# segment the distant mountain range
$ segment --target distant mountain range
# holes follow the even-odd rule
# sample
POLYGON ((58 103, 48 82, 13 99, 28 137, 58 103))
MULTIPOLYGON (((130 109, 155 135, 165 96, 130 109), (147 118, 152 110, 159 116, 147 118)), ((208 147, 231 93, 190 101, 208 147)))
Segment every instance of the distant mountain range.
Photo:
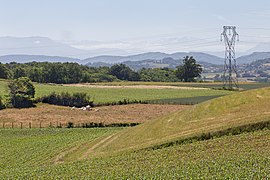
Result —
MULTIPOLYGON (((93 52, 88 50, 79 49, 67 44, 55 41, 45 37, 40 37, 25 37, 21 38, 15 37, 0 37, 0 63, 6 63, 14 61, 22 63, 34 61, 42 62, 46 61, 53 62, 77 62, 81 64, 93 65, 94 66, 98 65, 111 64, 124 62, 130 64, 138 64, 147 66, 151 67, 151 63, 163 60, 169 60, 170 58, 176 61, 182 60, 186 56, 192 56, 199 62, 209 63, 218 65, 219 64, 223 64, 224 60, 223 58, 213 55, 213 53, 193 52, 179 52, 170 54, 159 52, 149 52, 135 55, 117 56, 104 55, 102 56, 94 56, 97 54, 103 54, 103 49, 97 49, 93 52), (143 61, 145 62, 138 62, 143 61)), ((251 62, 262 59, 270 58, 270 43, 263 43, 253 48, 250 52, 254 52, 254 53, 237 58, 237 63, 240 64, 250 63, 251 62), (265 50, 265 52, 259 51, 255 52, 252 50, 265 50)), ((167 62, 164 65, 169 67, 174 65, 173 61, 170 60, 171 64, 167 62)), ((154 63, 153 67, 154 66, 160 66, 154 63)))
POLYGON ((128 56, 99 56, 91 58, 86 59, 81 62, 84 64, 94 63, 96 62, 115 63, 130 61, 134 61, 153 60, 161 60, 165 58, 171 58, 177 60, 183 59, 183 57, 188 56, 193 56, 197 61, 204 62, 208 62, 214 64, 222 64, 223 62, 223 58, 222 58, 208 54, 199 52, 188 52, 190 53, 183 52, 179 52, 171 54, 169 54, 158 52, 148 52, 150 53, 146 53, 128 56))
POLYGON ((80 63, 81 60, 76 58, 65 57, 55 56, 35 55, 6 55, 4 56, 0 56, 0 62, 3 63, 15 62, 24 63, 35 61, 38 62, 75 62, 80 63))
MULTIPOLYGON (((139 70, 143 68, 175 68, 181 64, 183 63, 179 60, 176 60, 170 57, 168 57, 161 60, 150 60, 132 61, 125 61, 120 63, 127 65, 134 70, 139 70)), ((114 64, 110 63, 100 62, 94 62, 96 63, 86 64, 88 66, 94 67, 98 67, 105 66, 110 67, 114 64)), ((221 66, 201 61, 198 61, 198 63, 202 65, 205 68, 212 67, 216 67, 221 66)))
MULTIPOLYGON (((20 54, 0 56, 0 62, 3 63, 16 62, 23 63, 35 61, 40 62, 75 62, 86 65, 91 66, 109 66, 116 63, 123 63, 134 67, 134 69, 137 69, 136 66, 145 67, 154 67, 158 66, 167 67, 174 67, 176 62, 180 63, 184 56, 192 56, 199 62, 209 63, 215 65, 220 65, 224 63, 224 59, 219 57, 204 53, 196 52, 184 53, 186 52, 181 52, 170 54, 163 53, 159 52, 150 52, 146 53, 128 56, 99 56, 91 58, 83 59, 74 58, 59 56, 35 55, 28 55, 20 54)), ((255 52, 255 53, 237 58, 237 64, 247 64, 257 60, 261 60, 263 59, 270 58, 270 52, 255 52)))
POLYGON ((242 56, 236 59, 238 64, 245 64, 253 62, 258 60, 262 60, 265 59, 270 58, 270 52, 255 52, 251 54, 250 55, 242 56))

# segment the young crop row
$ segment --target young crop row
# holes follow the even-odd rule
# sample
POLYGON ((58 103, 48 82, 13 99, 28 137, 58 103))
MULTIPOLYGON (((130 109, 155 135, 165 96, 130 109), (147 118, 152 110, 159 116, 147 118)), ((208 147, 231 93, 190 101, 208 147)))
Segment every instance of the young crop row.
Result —
POLYGON ((0 171, 13 170, 22 167, 28 168, 41 166, 45 166, 49 165, 54 162, 55 158, 61 153, 74 147, 79 146, 85 143, 88 143, 98 138, 103 136, 107 136, 121 129, 122 128, 105 128, 99 129, 95 128, 91 129, 67 129, 47 128, 45 129, 1 129, 0 132, 0 171))
POLYGON ((46 179, 124 179, 266 179, 270 178, 270 130, 264 130, 255 132, 243 134, 235 136, 228 136, 216 139, 160 149, 156 150, 144 150, 116 155, 109 157, 97 157, 92 159, 74 162, 75 163, 66 163, 52 166, 48 164, 46 166, 36 165, 26 168, 27 161, 23 168, 18 165, 10 168, 5 168, 0 171, 3 178, 18 178, 27 179, 31 178, 46 179))

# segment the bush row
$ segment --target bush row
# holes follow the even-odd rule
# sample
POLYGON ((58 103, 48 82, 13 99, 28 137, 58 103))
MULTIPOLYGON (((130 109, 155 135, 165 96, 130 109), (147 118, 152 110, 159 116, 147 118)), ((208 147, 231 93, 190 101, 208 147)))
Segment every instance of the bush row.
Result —
POLYGON ((39 102, 51 104, 63 106, 67 106, 74 107, 72 106, 79 107, 86 106, 88 105, 93 106, 93 101, 90 100, 90 96, 85 93, 74 93, 72 94, 67 92, 63 92, 59 94, 57 94, 54 92, 46 96, 36 99, 36 102, 39 102))
POLYGON ((111 102, 103 103, 95 104, 95 106, 109 106, 120 105, 135 104, 148 104, 148 103, 147 101, 137 100, 133 100, 123 99, 125 100, 114 101, 116 102, 111 102))
POLYGON ((105 124, 101 122, 102 123, 96 123, 92 122, 88 123, 83 123, 79 125, 74 125, 74 123, 72 122, 68 122, 66 127, 69 128, 97 128, 112 127, 131 127, 139 125, 141 123, 117 123, 105 124))

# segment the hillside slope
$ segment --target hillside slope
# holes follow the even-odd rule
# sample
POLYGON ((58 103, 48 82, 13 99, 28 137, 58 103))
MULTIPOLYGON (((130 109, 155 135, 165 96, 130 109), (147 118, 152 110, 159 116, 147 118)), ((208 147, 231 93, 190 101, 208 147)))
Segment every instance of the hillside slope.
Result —
POLYGON ((105 142, 94 149, 92 154, 100 154, 116 152, 127 150, 131 150, 145 148, 151 146, 165 143, 198 135, 203 133, 214 132, 228 128, 240 126, 242 125, 264 121, 269 121, 270 117, 270 88, 263 88, 234 94, 232 95, 226 96, 202 103, 189 110, 176 112, 176 113, 160 118, 133 128, 129 128, 111 137, 105 142))

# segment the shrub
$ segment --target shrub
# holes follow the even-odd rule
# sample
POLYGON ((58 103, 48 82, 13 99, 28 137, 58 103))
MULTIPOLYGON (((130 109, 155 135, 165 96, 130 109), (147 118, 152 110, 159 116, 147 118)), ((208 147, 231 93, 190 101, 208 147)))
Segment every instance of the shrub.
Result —
POLYGON ((74 127, 74 123, 72 122, 68 122, 67 124, 67 128, 73 128, 74 127))

